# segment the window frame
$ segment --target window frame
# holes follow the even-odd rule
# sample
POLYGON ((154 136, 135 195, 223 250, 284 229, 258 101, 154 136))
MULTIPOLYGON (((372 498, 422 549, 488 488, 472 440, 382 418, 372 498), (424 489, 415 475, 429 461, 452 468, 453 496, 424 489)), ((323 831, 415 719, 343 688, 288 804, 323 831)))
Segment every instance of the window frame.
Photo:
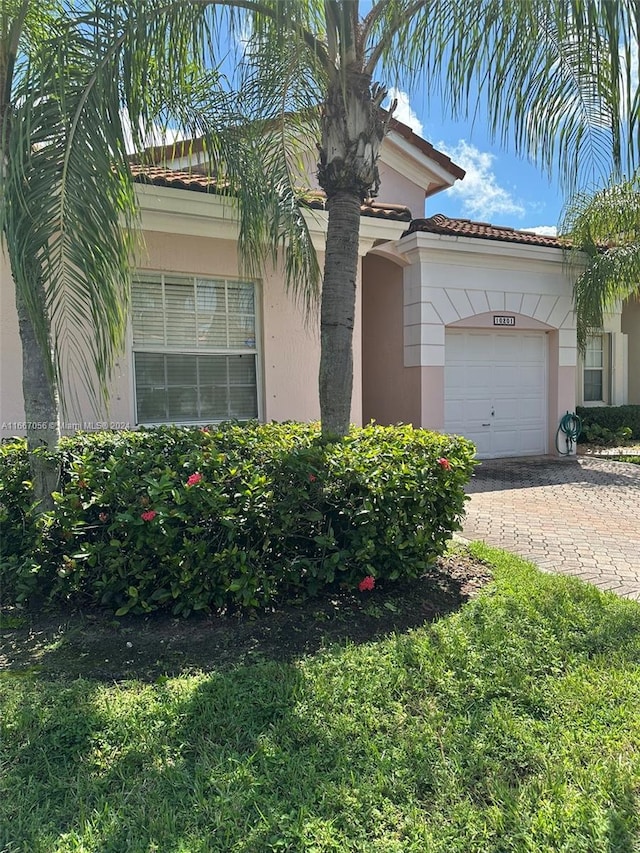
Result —
POLYGON ((587 343, 596 338, 600 338, 602 343, 602 367, 587 367, 586 350, 581 357, 581 375, 582 405, 585 407, 592 407, 607 406, 611 405, 612 391, 612 356, 611 352, 612 342, 612 336, 610 332, 600 331, 588 336, 587 343), (600 370, 602 374, 602 397, 598 400, 585 400, 585 374, 587 370, 600 370))
POLYGON ((138 427, 158 427, 172 424, 197 427, 222 422, 227 419, 196 418, 186 420, 156 421, 143 421, 138 419, 138 406, 135 358, 136 353, 149 353, 163 355, 191 355, 195 356, 218 355, 226 356, 241 355, 253 355, 255 359, 255 379, 257 419, 263 422, 264 404, 263 343, 262 330, 262 291, 261 280, 219 274, 140 268, 135 270, 132 279, 132 292, 128 332, 131 373, 130 384, 132 407, 132 422, 138 427), (238 282, 253 285, 255 328, 254 348, 236 347, 229 348, 188 346, 180 347, 165 344, 161 347, 153 345, 142 345, 134 343, 133 312, 133 292, 136 277, 156 278, 163 283, 163 324, 166 330, 166 295, 164 288, 167 279, 184 279, 194 284, 197 281, 223 281, 227 284, 238 282))

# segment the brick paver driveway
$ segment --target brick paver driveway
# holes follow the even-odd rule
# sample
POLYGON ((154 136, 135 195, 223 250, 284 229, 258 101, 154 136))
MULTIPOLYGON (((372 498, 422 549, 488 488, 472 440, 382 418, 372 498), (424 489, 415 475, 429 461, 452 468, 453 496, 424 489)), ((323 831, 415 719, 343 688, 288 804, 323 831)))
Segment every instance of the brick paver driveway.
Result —
POLYGON ((481 540, 526 558, 545 570, 574 575, 626 597, 640 600, 640 466, 587 457, 560 459, 544 457, 484 461, 478 468, 466 491, 470 494, 462 535, 469 540, 481 540))

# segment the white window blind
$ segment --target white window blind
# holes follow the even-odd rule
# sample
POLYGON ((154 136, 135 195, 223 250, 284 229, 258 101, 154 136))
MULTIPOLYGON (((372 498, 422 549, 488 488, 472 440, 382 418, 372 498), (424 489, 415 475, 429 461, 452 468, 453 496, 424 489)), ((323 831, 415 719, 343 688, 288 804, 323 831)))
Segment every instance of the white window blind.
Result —
POLYGON ((132 297, 132 318, 137 423, 198 422, 256 418, 258 414, 255 285, 250 282, 145 273, 134 278, 132 297))
POLYGON ((609 396, 609 335, 605 334, 592 335, 587 339, 584 357, 583 383, 584 387, 583 402, 598 402, 607 403, 609 396))

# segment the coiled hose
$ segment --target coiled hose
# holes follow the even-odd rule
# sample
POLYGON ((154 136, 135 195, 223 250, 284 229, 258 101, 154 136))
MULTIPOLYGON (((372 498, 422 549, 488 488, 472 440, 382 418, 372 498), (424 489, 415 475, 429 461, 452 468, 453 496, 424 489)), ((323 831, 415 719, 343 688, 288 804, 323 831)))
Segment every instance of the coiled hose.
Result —
POLYGON ((577 440, 582 430, 582 421, 575 413, 571 413, 567 412, 562 418, 556 434, 556 449, 560 455, 570 455, 577 440), (561 449, 560 444, 560 436, 565 435, 565 450, 561 449))

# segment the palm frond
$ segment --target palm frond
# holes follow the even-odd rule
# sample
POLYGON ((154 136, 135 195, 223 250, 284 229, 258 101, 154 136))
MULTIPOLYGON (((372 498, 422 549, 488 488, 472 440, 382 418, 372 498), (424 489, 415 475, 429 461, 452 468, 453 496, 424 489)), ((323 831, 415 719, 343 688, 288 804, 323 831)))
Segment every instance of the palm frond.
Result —
POLYGON ((638 293, 638 282, 640 282, 640 241, 636 240, 610 249, 591 258, 585 271, 578 278, 574 287, 574 297, 577 320, 577 331, 579 348, 583 349, 589 334, 602 330, 604 317, 608 313, 615 310, 620 302, 638 293))
POLYGON ((395 74, 397 79, 425 83, 442 97, 454 116, 467 116, 480 102, 485 105, 491 133, 505 144, 513 142, 516 150, 540 163, 547 170, 557 169, 567 189, 599 182, 616 170, 635 168, 640 148, 640 114, 638 109, 637 62, 638 19, 635 0, 622 0, 618 3, 582 2, 569 3, 552 0, 479 0, 475 2, 430 3, 425 0, 382 0, 373 7, 381 12, 369 18, 369 70, 375 63, 395 74), (624 83, 632 76, 636 62, 635 87, 624 83))
POLYGON ((562 231, 572 248, 574 256, 582 256, 582 266, 586 257, 586 268, 578 277, 574 289, 579 344, 583 347, 588 334, 601 328, 605 314, 615 309, 618 303, 640 290, 640 171, 629 179, 620 181, 592 194, 583 193, 574 196, 567 207, 563 218, 562 231))
MULTIPOLYGON (((59 387, 63 407, 79 401, 69 400, 63 378, 80 377, 95 408, 107 400, 109 380, 116 355, 123 347, 129 304, 130 273, 136 247, 137 210, 121 116, 126 114, 134 147, 143 148, 151 128, 204 138, 208 169, 226 183, 240 215, 240 254, 246 266, 257 270, 264 258, 283 252, 287 280, 311 299, 318 288, 318 265, 291 178, 290 149, 283 135, 265 134, 259 122, 273 119, 274 73, 262 81, 271 109, 255 115, 231 95, 215 61, 225 32, 243 25, 244 15, 222 3, 166 3, 159 0, 130 0, 83 8, 83 19, 60 18, 54 38, 40 39, 14 93, 15 104, 7 169, 3 186, 6 239, 16 278, 45 354, 52 342, 49 364, 50 380, 59 387), (46 312, 37 294, 42 286, 45 294, 46 312)), ((303 35, 304 55, 318 58, 323 46, 306 31, 312 5, 267 1, 251 19, 253 42, 260 44, 278 16, 290 11, 296 33, 303 35)), ((286 38, 277 43, 284 58, 286 38)), ((279 79, 279 105, 284 89, 279 79)))
MULTIPOLYGON (((309 135, 309 123, 316 114, 322 89, 323 49, 319 40, 308 35, 318 19, 314 5, 270 0, 259 4, 260 11, 243 17, 222 7, 196 38, 199 53, 192 52, 191 66, 182 61, 180 79, 167 86, 165 68, 151 87, 162 111, 154 121, 188 136, 198 136, 202 142, 203 166, 226 190, 239 218, 239 259, 246 274, 261 278, 266 260, 283 262, 286 284, 308 311, 312 313, 319 291, 319 265, 299 202, 296 177, 303 172, 302 159, 314 142, 309 135), (226 30, 220 25, 223 16, 228 27, 243 33, 242 48, 236 57, 238 65, 233 81, 226 81, 218 72, 197 70, 210 67, 220 48, 219 40, 226 30), (301 49, 291 51, 292 38, 301 49)), ((172 11, 165 11, 160 33, 170 33, 185 26, 184 17, 175 19, 172 11)), ((162 61, 170 64, 175 61, 171 48, 162 61)), ((162 55, 159 41, 154 56, 162 55)), ((134 61, 127 57, 127 68, 134 61)))
POLYGON ((316 145, 320 132, 320 105, 328 80, 327 70, 315 51, 306 49, 291 52, 290 43, 268 38, 263 22, 259 37, 255 38, 245 52, 241 78, 242 104, 251 132, 251 141, 257 172, 255 180, 243 181, 243 198, 240 205, 242 227, 239 241, 245 256, 255 258, 258 245, 267 246, 274 264, 279 253, 283 257, 287 287, 303 306, 308 317, 314 313, 319 295, 320 270, 308 227, 301 208, 301 199, 309 188, 306 184, 309 173, 315 168, 316 145), (241 213, 257 207, 254 216, 241 213), (263 190, 256 198, 256 184, 263 190))
POLYGON ((124 340, 128 302, 128 267, 131 255, 135 207, 122 141, 117 80, 105 74, 95 86, 86 86, 95 69, 95 44, 77 35, 75 39, 63 38, 41 45, 41 52, 34 53, 16 94, 17 103, 10 138, 6 187, 6 234, 16 285, 20 288, 45 353, 50 329, 53 348, 49 365, 50 379, 59 386, 61 375, 83 375, 92 402, 96 405, 105 398, 111 363, 124 340), (37 297, 37 277, 42 275, 47 315, 43 316, 37 297))

